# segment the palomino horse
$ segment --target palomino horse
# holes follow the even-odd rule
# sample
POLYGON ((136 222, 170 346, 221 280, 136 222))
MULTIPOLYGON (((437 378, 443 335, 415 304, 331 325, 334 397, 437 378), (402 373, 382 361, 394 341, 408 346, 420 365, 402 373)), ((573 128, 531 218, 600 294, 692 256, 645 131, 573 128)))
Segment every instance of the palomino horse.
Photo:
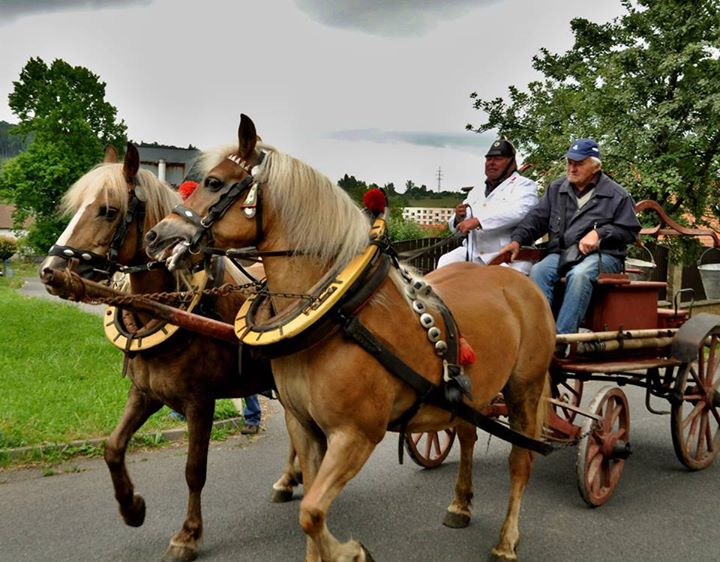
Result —
MULTIPOLYGON (((167 217, 147 233, 148 251, 157 258, 177 257, 187 247, 201 249, 208 237, 215 247, 241 247, 254 243, 264 261, 269 293, 282 293, 273 297, 278 319, 284 317, 290 294, 310 294, 367 249, 369 231, 367 218, 341 189, 309 166, 266 145, 257 143, 254 123, 243 114, 239 126, 239 145, 222 155, 180 213, 167 217)), ((396 422, 416 404, 417 394, 339 329, 327 329, 321 341, 272 360, 272 368, 288 426, 303 471, 305 494, 300 506, 300 524, 308 537, 306 561, 371 561, 368 551, 358 541, 339 542, 327 528, 327 511, 349 480, 358 473, 389 427, 403 429, 396 422)), ((538 438, 546 408, 542 397, 549 387, 547 372, 555 344, 554 321, 546 299, 532 282, 519 273, 502 267, 483 267, 466 263, 445 267, 427 276, 426 280, 454 315, 459 330, 481 358, 465 368, 473 396, 464 403, 479 411, 502 391, 508 408, 512 427, 526 436, 538 438)), ((440 385, 444 369, 429 336, 406 298, 408 285, 402 278, 405 272, 392 267, 373 294, 357 303, 354 316, 388 349, 425 380, 440 385)), ((414 432, 437 431, 455 425, 461 446, 461 461, 454 494, 444 524, 457 527, 469 524, 472 493, 472 454, 476 436, 475 427, 444 409, 423 404, 407 421, 407 430, 414 432)), ((514 561, 519 538, 518 519, 523 492, 530 475, 533 453, 514 444, 509 458, 511 481, 509 505, 498 543, 493 550, 495 557, 514 561)), ((437 298, 413 296, 413 304, 439 318, 437 298)))
MULTIPOLYGON (((187 416, 189 440, 185 474, 189 492, 187 515, 181 529, 172 538, 164 559, 178 561, 195 559, 203 533, 201 493, 206 480, 207 457, 216 399, 246 396, 271 387, 272 381, 267 362, 253 362, 244 358, 242 377, 238 371, 238 345, 180 330, 156 346, 128 353, 127 372, 132 382, 123 417, 106 442, 105 459, 110 471, 120 511, 126 523, 132 526, 141 526, 145 516, 145 501, 135 492, 125 464, 126 449, 131 438, 152 414, 165 404, 187 416)), ((65 195, 64 206, 75 215, 41 267, 41 278, 56 269, 72 268, 90 279, 121 266, 129 266, 130 293, 152 293, 186 288, 182 275, 169 273, 165 268, 151 269, 142 267, 148 260, 144 246, 143 234, 181 201, 174 191, 148 171, 140 170, 137 150, 129 143, 124 162, 118 164, 115 149, 106 151, 105 161, 79 179, 65 195)), ((244 299, 239 292, 218 298, 202 299, 198 306, 205 314, 230 323, 244 299)), ((290 461, 276 488, 294 483, 294 471, 290 461)), ((232 265, 225 263, 225 273, 217 280, 238 284, 238 277, 231 275, 232 265)), ((152 319, 139 315, 131 320, 142 328, 152 326, 152 319)))

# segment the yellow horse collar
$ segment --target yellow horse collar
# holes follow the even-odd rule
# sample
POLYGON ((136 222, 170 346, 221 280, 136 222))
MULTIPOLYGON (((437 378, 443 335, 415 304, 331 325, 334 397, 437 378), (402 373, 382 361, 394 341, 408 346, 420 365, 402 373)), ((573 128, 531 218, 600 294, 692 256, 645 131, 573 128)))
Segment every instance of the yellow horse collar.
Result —
MULTIPOLYGON (((124 351, 144 351, 162 344, 175 334, 180 329, 177 325, 161 322, 156 324, 146 331, 142 330, 136 333, 127 326, 120 307, 112 306, 107 306, 103 317, 105 334, 108 340, 115 346, 124 351)), ((208 274, 202 270, 194 274, 191 283, 193 289, 199 291, 204 290, 208 282, 208 274)), ((201 300, 202 296, 201 292, 197 292, 193 297, 185 312, 192 312, 201 300)), ((127 279, 121 288, 126 289, 130 286, 127 279)))
MULTIPOLYGON (((252 311, 264 296, 258 293, 244 302, 236 317, 235 324, 235 333, 241 342, 248 345, 261 347, 276 344, 296 337, 315 325, 339 303, 353 285, 368 269, 373 264, 380 249, 378 245, 371 243, 361 255, 357 256, 339 273, 332 278, 319 292, 316 298, 304 306, 299 307, 282 322, 269 327, 255 324, 252 320, 252 311)), ((376 240, 384 235, 386 227, 384 217, 377 217, 370 230, 370 240, 376 240)))

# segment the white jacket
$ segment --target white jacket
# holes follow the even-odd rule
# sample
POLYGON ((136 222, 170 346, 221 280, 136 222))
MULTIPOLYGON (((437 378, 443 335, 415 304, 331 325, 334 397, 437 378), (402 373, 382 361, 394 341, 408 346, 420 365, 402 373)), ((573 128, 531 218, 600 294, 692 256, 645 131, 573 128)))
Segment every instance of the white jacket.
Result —
MULTIPOLYGON (((498 254, 499 250, 510 242, 512 232, 530 210, 538 203, 537 183, 515 172, 498 186, 486 197, 484 184, 473 189, 464 202, 468 204, 466 218, 475 217, 479 219, 481 227, 470 231, 464 248, 474 262, 488 263, 498 254)), ((449 229, 455 232, 454 215, 449 219, 449 229)), ((529 269, 529 266, 518 264, 517 269, 529 269)))

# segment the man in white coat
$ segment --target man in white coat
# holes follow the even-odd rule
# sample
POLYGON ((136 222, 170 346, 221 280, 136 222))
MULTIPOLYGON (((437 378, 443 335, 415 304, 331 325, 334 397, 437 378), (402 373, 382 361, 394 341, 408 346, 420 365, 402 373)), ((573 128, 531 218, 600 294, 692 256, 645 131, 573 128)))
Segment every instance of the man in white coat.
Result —
MULTIPOLYGON (((485 157, 485 185, 471 190, 466 200, 457 206, 454 215, 448 222, 451 232, 459 232, 467 236, 463 245, 441 256, 438 261, 438 268, 458 261, 470 261, 481 264, 489 263, 510 240, 512 232, 530 210, 538 203, 537 184, 533 181, 520 175, 517 170, 514 147, 507 139, 499 139, 492 144, 485 157)), ((510 266, 528 275, 532 262, 515 261, 510 266)))

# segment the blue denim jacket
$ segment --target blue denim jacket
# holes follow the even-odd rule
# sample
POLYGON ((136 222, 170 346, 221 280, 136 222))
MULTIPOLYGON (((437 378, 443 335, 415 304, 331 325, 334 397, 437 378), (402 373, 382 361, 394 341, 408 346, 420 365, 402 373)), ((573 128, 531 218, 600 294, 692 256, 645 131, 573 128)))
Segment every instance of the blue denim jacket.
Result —
POLYGON ((602 171, 591 200, 578 210, 577 203, 567 178, 562 178, 552 182, 538 204, 526 216, 513 232, 511 239, 523 245, 529 244, 547 233, 549 237, 547 249, 549 253, 558 253, 563 248, 578 242, 586 233, 595 228, 600 236, 602 252, 622 258, 626 255, 626 246, 635 241, 641 228, 636 216, 632 197, 618 184, 602 171), (560 216, 565 209, 565 220, 560 216))

